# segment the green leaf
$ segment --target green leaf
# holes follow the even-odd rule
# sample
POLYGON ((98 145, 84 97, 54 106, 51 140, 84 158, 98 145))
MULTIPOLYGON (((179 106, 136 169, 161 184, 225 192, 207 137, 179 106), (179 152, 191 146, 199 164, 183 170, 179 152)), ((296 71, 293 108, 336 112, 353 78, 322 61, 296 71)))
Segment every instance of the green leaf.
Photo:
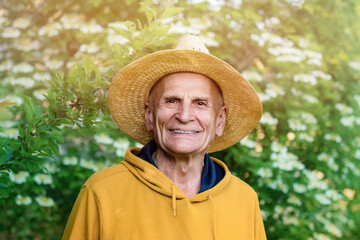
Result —
POLYGON ((5 191, 0 188, 0 198, 8 198, 9 196, 9 194, 5 191))
POLYGON ((185 8, 177 7, 173 7, 165 9, 165 11, 161 17, 161 19, 165 19, 170 17, 173 16, 177 15, 185 10, 183 9, 185 8))
POLYGON ((10 139, 4 138, 0 138, 0 148, 2 148, 6 146, 6 144, 7 146, 10 141, 10 139))
POLYGON ((149 25, 155 17, 156 19, 156 12, 152 9, 144 2, 140 2, 141 9, 145 12, 147 19, 149 25))

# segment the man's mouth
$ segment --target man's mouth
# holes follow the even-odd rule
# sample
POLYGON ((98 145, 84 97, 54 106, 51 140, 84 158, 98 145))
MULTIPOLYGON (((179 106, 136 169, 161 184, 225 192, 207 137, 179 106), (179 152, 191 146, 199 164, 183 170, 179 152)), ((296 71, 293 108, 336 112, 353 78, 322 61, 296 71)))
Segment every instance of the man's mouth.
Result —
POLYGON ((192 134, 199 133, 199 131, 192 131, 182 130, 172 129, 169 131, 175 132, 173 133, 188 134, 192 134))

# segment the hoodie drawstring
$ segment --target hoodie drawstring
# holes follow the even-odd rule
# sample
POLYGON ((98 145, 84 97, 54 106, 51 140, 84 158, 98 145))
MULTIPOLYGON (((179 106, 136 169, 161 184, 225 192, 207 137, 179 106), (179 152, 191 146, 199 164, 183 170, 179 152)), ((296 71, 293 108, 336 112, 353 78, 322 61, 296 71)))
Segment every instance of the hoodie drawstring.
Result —
POLYGON ((177 208, 176 203, 176 190, 175 185, 172 184, 171 186, 172 190, 172 205, 174 216, 176 216, 176 206, 177 208))
POLYGON ((208 198, 210 201, 212 209, 213 227, 214 240, 218 239, 217 238, 217 225, 216 210, 216 206, 213 198, 210 194, 208 197, 208 198))

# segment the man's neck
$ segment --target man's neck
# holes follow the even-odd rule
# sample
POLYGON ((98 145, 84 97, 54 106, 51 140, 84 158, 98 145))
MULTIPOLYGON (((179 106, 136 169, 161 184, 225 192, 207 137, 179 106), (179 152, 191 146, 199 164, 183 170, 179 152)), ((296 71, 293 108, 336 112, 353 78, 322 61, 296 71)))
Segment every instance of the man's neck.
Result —
POLYGON ((162 151, 158 149, 152 156, 158 168, 184 192, 186 196, 190 198, 198 193, 201 187, 201 177, 204 165, 204 155, 188 156, 174 156, 167 154, 162 151))

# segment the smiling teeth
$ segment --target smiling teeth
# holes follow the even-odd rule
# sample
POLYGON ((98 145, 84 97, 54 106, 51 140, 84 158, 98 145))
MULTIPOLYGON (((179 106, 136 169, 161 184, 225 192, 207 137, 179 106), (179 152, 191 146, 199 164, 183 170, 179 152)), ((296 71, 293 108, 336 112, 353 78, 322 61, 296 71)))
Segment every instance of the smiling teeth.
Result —
POLYGON ((176 133, 191 134, 197 133, 197 131, 189 131, 175 130, 171 130, 176 133))

